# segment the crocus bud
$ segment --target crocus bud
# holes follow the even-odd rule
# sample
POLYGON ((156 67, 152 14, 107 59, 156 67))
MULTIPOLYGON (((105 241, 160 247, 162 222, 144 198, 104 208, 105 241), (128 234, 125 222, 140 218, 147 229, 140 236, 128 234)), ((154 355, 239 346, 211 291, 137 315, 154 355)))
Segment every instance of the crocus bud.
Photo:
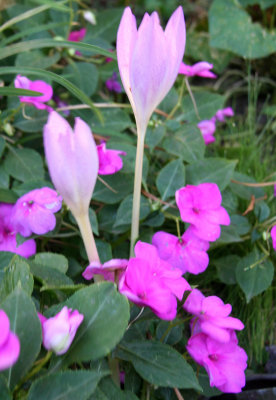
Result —
POLYGON ((138 31, 136 25, 136 19, 128 6, 125 10, 120 23, 117 36, 117 50, 118 64, 122 82, 131 104, 135 115, 138 131, 145 132, 147 124, 153 111, 166 95, 172 86, 177 76, 184 52, 186 36, 184 17, 182 7, 178 7, 168 21, 165 31, 161 27, 158 15, 155 11, 151 15, 145 14, 138 31))
POLYGON ((10 331, 10 322, 8 317, 4 311, 0 309, 0 371, 8 368, 12 366, 17 360, 19 356, 20 350, 20 343, 17 335, 10 331))
POLYGON ((51 112, 47 123, 44 128, 44 144, 47 162, 51 178, 57 190, 69 207, 76 218, 80 216, 88 213, 88 209, 97 177, 99 164, 97 149, 90 129, 86 123, 79 118, 75 118, 75 126, 73 131, 68 122, 56 112, 51 112))
POLYGON ((83 320, 84 316, 76 310, 69 309, 65 305, 58 314, 51 318, 47 319, 41 315, 39 315, 42 327, 43 343, 44 347, 48 350, 54 351, 57 355, 61 355, 65 353, 69 348, 74 338, 78 328, 83 320))

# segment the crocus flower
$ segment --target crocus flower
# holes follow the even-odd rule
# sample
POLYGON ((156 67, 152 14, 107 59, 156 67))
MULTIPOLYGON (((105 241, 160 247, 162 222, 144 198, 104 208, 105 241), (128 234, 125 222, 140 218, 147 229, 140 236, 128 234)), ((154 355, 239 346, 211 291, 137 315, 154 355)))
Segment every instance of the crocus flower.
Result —
POLYGON ((34 233, 39 235, 44 234, 54 229, 56 224, 56 220, 54 213, 60 210, 62 205, 62 197, 58 195, 56 191, 45 186, 44 188, 32 190, 18 199, 13 209, 13 220, 16 231, 20 233, 22 236, 27 237, 34 233))
POLYGON ((203 120, 198 123, 197 126, 200 130, 204 140, 205 144, 207 145, 215 141, 216 140, 214 136, 213 136, 215 132, 216 128, 215 122, 212 118, 211 120, 203 120))
POLYGON ((78 328, 83 320, 84 316, 78 312, 78 310, 73 311, 66 306, 64 306, 60 312, 53 317, 48 319, 40 315, 40 320, 42 325, 43 341, 43 345, 47 350, 54 351, 57 355, 61 355, 67 352, 74 338, 78 328))
POLYGON ((224 393, 239 393, 245 385, 245 376, 244 371, 247 366, 247 356, 244 350, 239 346, 235 332, 231 332, 231 337, 228 343, 221 343, 215 340, 203 333, 199 333, 191 337, 188 342, 187 349, 189 353, 197 363, 205 368, 209 376, 211 387, 215 386, 224 393))
POLYGON ((228 108, 220 109, 216 112, 216 113, 214 117, 215 119, 221 122, 225 122, 225 117, 230 117, 234 116, 234 112, 232 108, 230 107, 226 107, 228 108))
POLYGON ((97 146, 97 147, 99 162, 99 169, 98 174, 101 175, 106 175, 113 174, 119 171, 123 166, 123 162, 121 158, 120 159, 120 155, 126 155, 126 152, 117 150, 107 149, 106 150, 106 146, 105 142, 104 142, 97 146))
POLYGON ((105 280, 115 282, 116 275, 117 277, 118 275, 118 280, 121 276, 121 275, 126 268, 128 264, 128 260, 126 259, 113 259, 109 261, 102 264, 96 261, 89 264, 89 266, 83 271, 82 276, 87 280, 91 280, 94 276, 96 274, 101 275, 103 276, 105 280))
POLYGON ((220 235, 220 225, 230 225, 230 218, 226 210, 221 205, 222 198, 218 186, 214 183, 203 183, 196 186, 192 185, 188 185, 180 189, 176 193, 176 202, 179 209, 181 217, 184 222, 190 223, 192 232, 200 239, 208 241, 216 241, 220 235))
POLYGON ((239 319, 229 316, 232 310, 231 304, 225 304, 218 296, 210 296, 206 297, 197 289, 193 289, 189 295, 183 306, 185 310, 197 317, 200 325, 200 330, 215 340, 224 343, 226 343, 230 341, 232 330, 241 330, 245 327, 239 319))
POLYGON ((118 82, 117 74, 115 71, 112 75, 112 77, 105 82, 106 86, 109 91, 113 91, 117 93, 121 93, 122 91, 121 85, 119 81, 118 82))
POLYGON ((182 270, 172 267, 169 263, 159 258, 156 247, 152 245, 138 241, 134 250, 136 257, 129 260, 127 267, 119 282, 119 291, 134 303, 140 306, 148 306, 160 319, 171 320, 175 318, 177 310, 177 303, 176 298, 181 300, 185 290, 190 290, 189 284, 182 276, 182 270))
POLYGON ((15 333, 11 332, 10 327, 10 322, 8 317, 4 311, 0 309, 0 371, 11 367, 17 360, 19 356, 20 352, 20 341, 15 333))
POLYGON ((18 254, 26 258, 31 256, 36 253, 36 242, 32 239, 25 241, 22 245, 17 246, 16 238, 16 234, 20 232, 15 230, 13 214, 14 205, 12 204, 0 203, 0 251, 6 251, 18 254))
POLYGON ((158 253, 161 259, 165 260, 174 267, 181 269, 182 273, 188 272, 194 274, 202 273, 207 267, 209 262, 207 251, 209 247, 209 243, 196 237, 189 227, 179 240, 178 237, 168 233, 160 231, 155 233, 152 238, 152 244, 158 249, 158 253))
POLYGON ((124 12, 119 27, 117 37, 117 53, 119 69, 123 85, 134 112, 138 129, 138 133, 144 134, 150 117, 154 110, 166 95, 172 86, 177 76, 180 64, 183 57, 186 37, 184 17, 182 7, 178 7, 168 21, 165 31, 161 27, 158 15, 155 11, 151 15, 145 14, 138 30, 136 26, 136 20, 129 7, 127 7, 124 12))
POLYGON ((213 67, 213 64, 203 61, 197 63, 192 66, 187 65, 183 62, 180 64, 179 73, 188 76, 198 76, 208 78, 215 78, 217 77, 214 73, 210 71, 213 67))
POLYGON ((69 33, 68 37, 68 41, 79 42, 84 39, 84 38, 86 34, 86 28, 81 28, 80 30, 72 31, 69 33))
POLYGON ((273 248, 276 252, 276 226, 275 224, 272 228, 270 233, 271 233, 272 242, 273 246, 273 248))
POLYGON ((79 118, 75 118, 75 126, 73 131, 69 123, 56 112, 51 112, 47 123, 44 128, 44 144, 47 161, 51 177, 55 187, 71 210, 75 217, 82 215, 87 214, 90 201, 97 177, 99 163, 97 149, 89 126, 79 118))
POLYGON ((20 101, 23 103, 31 104, 38 109, 44 109, 48 111, 52 111, 52 108, 44 103, 50 100, 53 94, 53 90, 51 86, 45 82, 40 80, 32 81, 25 76, 17 75, 14 84, 16 88, 32 90, 38 92, 43 93, 43 95, 37 97, 25 96, 19 96, 20 101))

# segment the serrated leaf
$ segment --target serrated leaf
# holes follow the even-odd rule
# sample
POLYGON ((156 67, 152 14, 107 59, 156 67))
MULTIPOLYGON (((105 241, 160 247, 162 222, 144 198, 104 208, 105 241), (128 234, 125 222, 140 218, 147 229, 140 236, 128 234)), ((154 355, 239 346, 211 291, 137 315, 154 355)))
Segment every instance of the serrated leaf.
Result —
POLYGON ((25 148, 23 149, 14 149, 9 152, 4 162, 4 167, 8 174, 17 179, 24 182, 29 180, 36 179, 43 179, 44 175, 43 162, 41 157, 39 153, 32 149, 25 148))
POLYGON ((170 162, 158 173, 156 181, 157 188, 163 200, 165 200, 172 196, 174 197, 176 191, 185 185, 185 169, 182 160, 178 159, 179 160, 174 160, 170 162))

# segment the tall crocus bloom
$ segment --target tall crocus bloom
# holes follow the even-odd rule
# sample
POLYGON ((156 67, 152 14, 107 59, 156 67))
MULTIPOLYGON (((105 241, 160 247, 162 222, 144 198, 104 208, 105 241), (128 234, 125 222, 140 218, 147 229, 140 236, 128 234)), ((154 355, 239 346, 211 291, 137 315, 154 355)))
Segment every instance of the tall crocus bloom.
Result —
POLYGON ((40 80, 32 81, 25 76, 17 75, 14 84, 16 88, 22 89, 26 89, 38 92, 43 93, 42 95, 37 97, 25 96, 19 96, 20 102, 34 105, 38 109, 44 109, 48 111, 52 111, 52 108, 44 103, 48 101, 52 98, 53 94, 53 90, 51 86, 45 82, 40 80))
POLYGON ((136 119, 138 138, 135 172, 134 197, 132 219, 131 248, 132 249, 139 232, 139 218, 143 152, 145 135, 148 122, 154 110, 166 95, 172 86, 177 76, 180 64, 183 57, 186 37, 184 17, 182 7, 178 7, 169 20, 164 32, 161 26, 157 13, 153 12, 151 15, 145 14, 138 30, 137 31, 136 20, 128 6, 125 10, 120 23, 117 36, 117 50, 118 64, 122 82, 131 104, 136 119))
POLYGON ((188 76, 198 76, 208 78, 216 78, 216 76, 213 72, 209 71, 213 68, 213 64, 211 64, 205 61, 204 61, 196 63, 192 66, 186 65, 183 61, 181 64, 179 70, 179 74, 182 74, 188 76))
POLYGON ((97 149, 92 133, 88 125, 79 118, 76 117, 74 131, 67 121, 55 112, 51 112, 49 116, 48 121, 44 128, 44 144, 47 162, 50 174, 55 187, 72 212, 80 228, 90 262, 93 261, 98 261, 98 257, 89 220, 88 213, 89 205, 97 178, 99 163, 97 149))
POLYGON ((20 352, 20 343, 18 338, 16 334, 10 331, 10 322, 8 317, 4 311, 0 309, 0 367, 0 371, 11 367, 17 360, 19 356, 20 352))

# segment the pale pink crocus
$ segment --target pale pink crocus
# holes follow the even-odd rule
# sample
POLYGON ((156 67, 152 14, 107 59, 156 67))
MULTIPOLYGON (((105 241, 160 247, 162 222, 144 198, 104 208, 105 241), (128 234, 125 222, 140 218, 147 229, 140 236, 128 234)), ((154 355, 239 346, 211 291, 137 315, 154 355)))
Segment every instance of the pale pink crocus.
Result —
POLYGON ((271 230, 270 234, 271 234, 273 248, 276 252, 276 225, 274 225, 271 230))
POLYGON ((53 94, 53 90, 51 86, 45 82, 40 80, 32 81, 25 76, 17 75, 14 84, 16 88, 30 90, 42 93, 42 95, 37 97, 27 96, 19 96, 20 102, 33 105, 38 109, 50 111, 53 109, 44 103, 48 101, 52 98, 53 94))
POLYGON ((62 197, 58 195, 56 191, 45 186, 44 188, 32 190, 18 199, 13 208, 13 216, 12 216, 15 229, 23 236, 27 237, 34 233, 40 235, 44 234, 54 229, 56 224, 56 220, 54 213, 60 210, 62 205, 62 197))
POLYGON ((138 30, 136 26, 136 20, 129 7, 127 7, 124 12, 119 27, 117 37, 117 50, 118 64, 122 82, 134 112, 138 129, 138 134, 145 134, 146 128, 151 115, 157 106, 164 98, 172 86, 177 76, 180 64, 184 53, 186 37, 184 17, 182 7, 178 7, 170 18, 164 31, 160 24, 158 15, 155 11, 151 15, 145 14, 138 30))
POLYGON ((16 240, 16 234, 19 233, 15 228, 13 214, 14 204, 0 203, 0 251, 6 251, 14 253, 27 258, 35 254, 36 252, 36 242, 32 239, 28 240, 18 246, 16 240))
POLYGON ((220 109, 218 110, 213 118, 216 120, 218 120, 220 122, 225 122, 225 117, 230 117, 234 116, 234 112, 232 108, 230 107, 226 107, 228 108, 220 109))
POLYGON ((55 112, 51 112, 47 123, 44 127, 44 146, 50 175, 55 187, 71 210, 75 217, 87 213, 92 194, 97 178, 99 165, 97 148, 93 138, 92 132, 87 124, 79 118, 75 118, 75 126, 73 130, 67 121, 55 112))
POLYGON ((217 240, 219 237, 221 232, 220 225, 230 225, 230 218, 226 210, 221 205, 222 199, 220 191, 218 187, 215 183, 202 183, 196 186, 194 185, 187 185, 175 192, 176 202, 180 212, 181 218, 183 221, 191 224, 190 228, 197 237, 203 240, 210 242, 217 240))
POLYGON ((78 312, 78 310, 73 311, 66 306, 64 306, 60 312, 51 318, 47 319, 42 315, 40 313, 39 317, 42 327, 43 344, 46 349, 50 351, 54 351, 57 355, 61 355, 67 352, 75 336, 78 329, 84 318, 84 316, 78 312))
POLYGON ((83 277, 87 280, 91 280, 96 275, 101 275, 103 276, 105 280, 114 282, 120 278, 122 274, 125 270, 128 264, 128 260, 126 259, 113 259, 102 264, 99 262, 93 261, 95 262, 90 263, 88 267, 86 268, 82 274, 83 277))
POLYGON ((10 322, 8 317, 6 313, 2 310, 0 310, 0 371, 10 368, 18 359, 20 352, 20 342, 16 334, 10 330, 10 322))
POLYGON ((184 309, 198 318, 198 322, 200 325, 200 330, 215 340, 224 343, 229 342, 232 330, 241 330, 245 327, 239 319, 229 316, 232 310, 231 304, 225 304, 218 296, 210 296, 206 297, 197 289, 193 289, 184 304, 184 309))
POLYGON ((216 387, 223 392, 228 393, 239 393, 245 385, 245 376, 244 371, 247 367, 247 356, 244 350, 238 346, 238 341, 235 332, 231 332, 231 336, 229 342, 225 343, 218 342, 207 335, 203 333, 198 333, 190 338, 187 345, 187 349, 192 358, 200 365, 205 368, 209 376, 211 387, 216 387))
POLYGON ((214 73, 210 71, 213 67, 213 64, 211 64, 205 61, 201 61, 191 66, 188 65, 183 62, 182 61, 180 65, 179 72, 177 73, 182 74, 188 76, 198 76, 207 78, 211 78, 213 79, 217 77, 214 73))
POLYGON ((200 130, 205 143, 207 145, 213 142, 215 142, 216 138, 215 140, 214 134, 216 129, 216 125, 214 120, 212 119, 210 120, 203 120, 198 123, 197 126, 200 130))
POLYGON ((193 234, 189 227, 184 234, 179 239, 177 236, 161 231, 154 234, 152 238, 152 244, 157 248, 160 258, 166 261, 174 267, 181 269, 183 274, 187 272, 194 274, 198 274, 204 272, 208 266, 209 260, 207 252, 209 246, 208 242, 200 239, 193 234))
POLYGON ((136 257, 129 260, 128 265, 119 282, 119 289, 120 293, 126 296, 131 301, 140 306, 149 306, 155 314, 160 318, 166 320, 171 320, 176 317, 177 309, 177 298, 181 300, 185 290, 190 290, 190 286, 186 280, 182 276, 182 271, 172 266, 158 256, 157 249, 152 245, 138 241, 134 250, 136 257))
POLYGON ((120 156, 125 156, 126 152, 118 150, 108 149, 106 147, 106 143, 104 142, 97 146, 97 147, 99 162, 99 169, 98 174, 101 175, 108 175, 113 174, 119 171, 123 166, 123 162, 120 156))

